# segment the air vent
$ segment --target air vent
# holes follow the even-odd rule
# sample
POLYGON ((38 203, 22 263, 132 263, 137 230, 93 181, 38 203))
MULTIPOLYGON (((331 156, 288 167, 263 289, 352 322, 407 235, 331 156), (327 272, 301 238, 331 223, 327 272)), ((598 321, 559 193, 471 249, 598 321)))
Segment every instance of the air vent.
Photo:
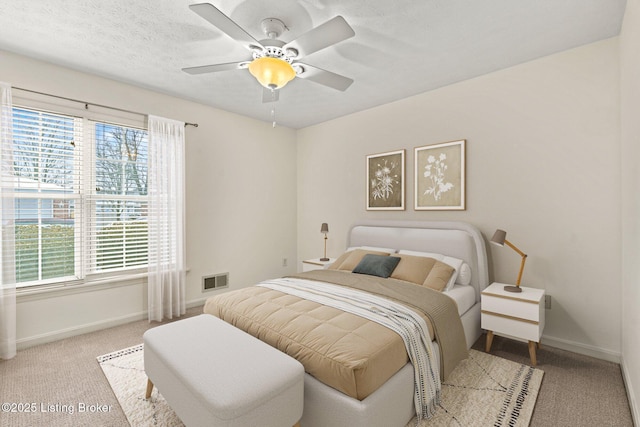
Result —
POLYGON ((202 278, 203 291, 208 291, 223 288, 227 288, 229 281, 229 273, 215 274, 217 275, 206 276, 202 278))

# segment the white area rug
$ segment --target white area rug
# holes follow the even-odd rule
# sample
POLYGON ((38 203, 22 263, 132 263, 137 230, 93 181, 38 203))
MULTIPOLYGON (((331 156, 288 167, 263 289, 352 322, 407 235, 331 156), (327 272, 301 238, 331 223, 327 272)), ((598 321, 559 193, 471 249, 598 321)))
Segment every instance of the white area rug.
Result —
POLYGON ((97 359, 112 389, 129 422, 132 427, 145 426, 157 426, 176 427, 184 425, 167 403, 163 396, 154 388, 151 398, 146 401, 145 397, 147 378, 144 370, 143 349, 143 344, 97 357, 97 359))
MULTIPOLYGON (((503 426, 524 427, 529 425, 543 376, 543 371, 470 349, 470 357, 461 363, 442 386, 442 396, 441 403, 435 416, 420 423, 418 427, 449 426, 480 427, 491 426, 498 427, 503 426)), ((144 372, 143 344, 98 357, 98 361, 131 426, 169 426, 173 427, 184 426, 155 387, 150 400, 144 400, 147 378, 144 372)), ((416 418, 406 425, 412 427, 416 426, 416 418)))
MULTIPOLYGON (((508 426, 517 427, 525 427, 529 425, 544 373, 544 371, 471 349, 469 357, 461 362, 442 385, 441 402, 435 415, 430 419, 422 422, 418 427, 444 426, 479 427, 491 426, 496 427, 508 426)), ((415 418, 406 427, 416 426, 415 418)))

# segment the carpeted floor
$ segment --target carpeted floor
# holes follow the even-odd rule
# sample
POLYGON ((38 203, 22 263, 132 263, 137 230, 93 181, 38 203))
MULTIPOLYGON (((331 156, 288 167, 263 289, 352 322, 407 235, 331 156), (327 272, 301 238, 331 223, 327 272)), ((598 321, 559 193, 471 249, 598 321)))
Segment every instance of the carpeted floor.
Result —
MULTIPOLYGON (((13 359, 0 362, 0 403, 15 403, 14 408, 20 412, 0 412, 0 427, 76 426, 83 425, 120 427, 129 425, 95 357, 142 343, 142 333, 155 325, 144 320, 23 350, 13 359)), ((549 347, 543 346, 538 352, 538 368, 545 372, 530 427, 577 426, 633 427, 631 416, 619 365, 549 347)), ((493 341, 492 354, 524 364, 530 363, 526 344, 497 337, 493 341)), ((481 352, 484 345, 484 336, 473 347, 481 352)), ((202 309, 198 307, 188 311, 188 315, 200 314, 202 309)))
MULTIPOLYGON (((541 388, 530 426, 535 427, 593 427, 597 426, 618 427, 634 427, 620 367, 621 365, 547 346, 543 344, 537 352, 538 368, 545 372, 541 388)), ((530 363, 528 348, 526 343, 495 336, 492 345, 491 354, 525 364, 530 363)), ((484 335, 472 347, 483 352, 485 344, 484 335)))

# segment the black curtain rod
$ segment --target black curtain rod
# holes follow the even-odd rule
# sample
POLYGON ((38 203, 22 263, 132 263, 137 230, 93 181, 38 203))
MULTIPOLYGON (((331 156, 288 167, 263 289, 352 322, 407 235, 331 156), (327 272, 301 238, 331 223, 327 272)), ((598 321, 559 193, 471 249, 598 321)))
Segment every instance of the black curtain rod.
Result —
MULTIPOLYGON (((138 112, 109 106, 80 100, 46 93, 38 91, 17 87, 12 87, 13 89, 17 89, 23 91, 40 95, 49 96, 68 101, 80 103, 85 105, 85 109, 88 109, 89 105, 113 110, 138 115, 147 116, 148 114, 138 112)), ((185 126, 192 126, 197 128, 199 126, 198 123, 193 123, 185 122, 185 126)))

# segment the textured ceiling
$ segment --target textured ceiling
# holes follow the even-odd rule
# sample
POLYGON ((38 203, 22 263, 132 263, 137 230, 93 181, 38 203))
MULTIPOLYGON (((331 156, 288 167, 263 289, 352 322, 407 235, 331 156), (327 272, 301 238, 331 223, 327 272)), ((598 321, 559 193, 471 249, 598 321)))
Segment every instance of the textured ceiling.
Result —
POLYGON ((251 57, 246 49, 191 11, 187 6, 200 0, 1 0, 0 5, 0 49, 13 52, 173 95, 270 122, 271 108, 275 105, 278 125, 301 128, 511 66, 557 52, 618 35, 626 0, 316 0, 211 0, 213 4, 258 40, 265 38, 260 29, 261 19, 274 17, 283 21, 289 29, 279 38, 286 42, 337 15, 342 15, 355 31, 356 36, 304 58, 309 64, 352 78, 355 82, 344 93, 303 79, 295 79, 280 91, 279 101, 274 104, 262 104, 262 88, 245 69, 193 76, 180 71, 185 67, 247 60, 251 57))

